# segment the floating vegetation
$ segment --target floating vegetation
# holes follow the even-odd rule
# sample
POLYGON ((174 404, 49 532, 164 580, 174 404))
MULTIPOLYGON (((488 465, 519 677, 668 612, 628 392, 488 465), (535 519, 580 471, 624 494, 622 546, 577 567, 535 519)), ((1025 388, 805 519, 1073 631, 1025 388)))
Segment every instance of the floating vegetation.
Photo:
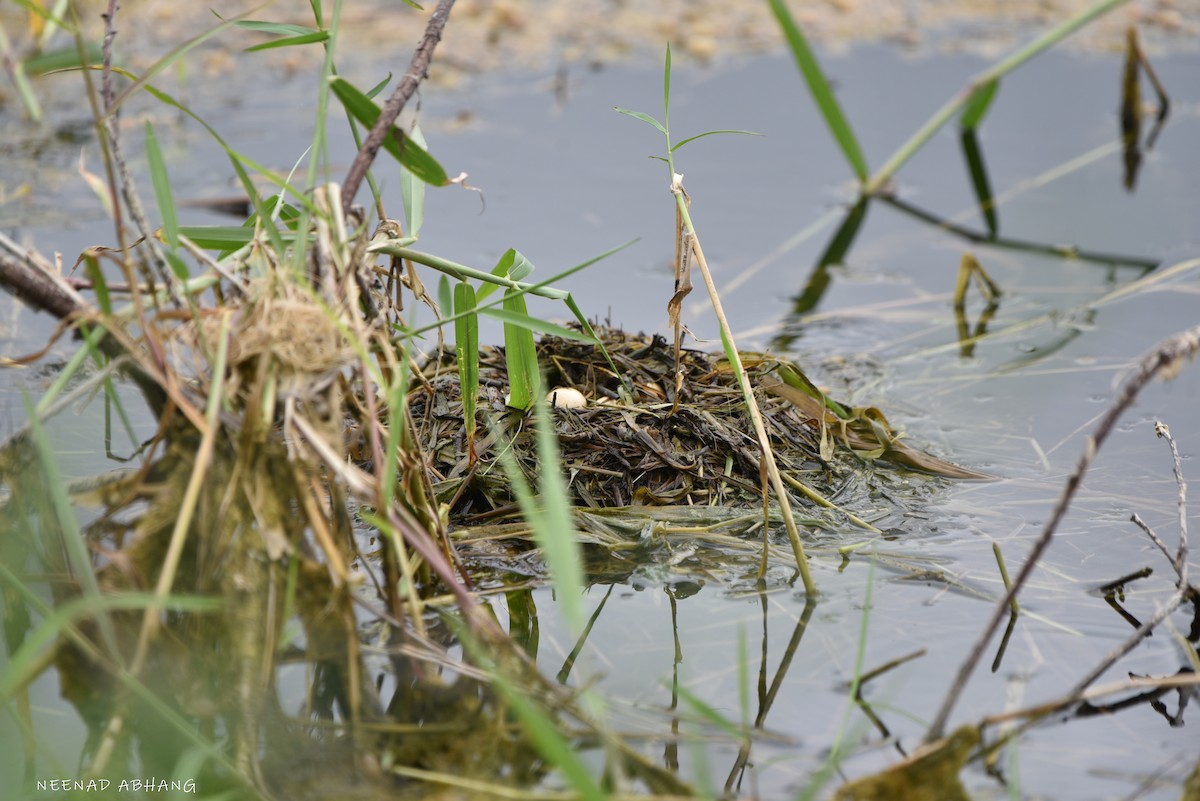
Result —
MULTIPOLYGON (((746 509, 763 503, 760 458, 736 381, 727 361, 700 351, 685 349, 681 367, 686 379, 677 405, 674 387, 674 357, 668 340, 600 327, 598 333, 621 374, 613 374, 600 347, 547 335, 538 344, 538 362, 544 365, 554 411, 555 426, 571 488, 583 508, 683 505, 746 509), (586 400, 583 406, 568 405, 554 397, 565 388, 586 400)), ((449 504, 451 519, 468 523, 512 511, 512 497, 505 476, 491 467, 496 449, 510 447, 530 478, 538 474, 534 436, 523 416, 511 414, 502 403, 507 391, 503 350, 489 347, 480 357, 480 382, 489 401, 482 414, 491 422, 490 434, 476 443, 479 461, 472 465, 465 443, 460 386, 453 356, 429 362, 422 370, 425 381, 409 394, 416 438, 427 455, 439 501, 449 504)), ((874 427, 821 414, 822 401, 793 403, 803 391, 781 396, 781 382, 774 373, 782 367, 795 375, 795 368, 757 354, 747 355, 777 459, 797 508, 832 507, 824 499, 836 496, 844 511, 862 511, 872 503, 869 486, 875 458, 889 459, 958 477, 985 477, 936 460, 913 462, 882 416, 875 412, 874 427)), ((829 526, 848 518, 834 510, 827 519, 829 526)))

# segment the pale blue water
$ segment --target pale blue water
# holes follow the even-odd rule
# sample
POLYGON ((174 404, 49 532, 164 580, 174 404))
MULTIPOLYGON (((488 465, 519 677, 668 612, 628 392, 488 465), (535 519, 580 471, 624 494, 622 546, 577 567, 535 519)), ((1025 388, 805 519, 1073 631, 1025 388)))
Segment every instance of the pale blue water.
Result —
MULTIPOLYGON (((787 58, 767 56, 677 72, 671 119, 677 138, 711 128, 750 128, 765 137, 711 137, 678 152, 702 242, 724 294, 725 307, 743 347, 767 347, 786 330, 803 365, 857 403, 879 405, 920 444, 1003 477, 997 482, 951 486, 935 505, 894 523, 906 533, 888 551, 943 560, 940 567, 963 582, 995 592, 999 585, 991 544, 997 541, 1014 573, 1128 363, 1163 337, 1197 323, 1196 269, 1168 270, 1200 252, 1195 221, 1200 199, 1198 56, 1178 54, 1155 63, 1162 81, 1173 93, 1173 115, 1144 163, 1135 193, 1122 189, 1117 123, 1120 56, 1047 54, 1006 80, 980 136, 998 205, 1000 236, 1159 261, 1155 273, 971 244, 877 202, 816 309, 793 316, 793 304, 852 196, 850 175, 787 58), (970 247, 1005 292, 985 338, 968 358, 960 355, 949 297, 962 251, 970 247), (770 254, 823 216, 825 225, 780 256, 770 254), (1127 296, 1093 304, 1140 277, 1151 284, 1127 296)), ((569 101, 557 103, 544 74, 483 77, 462 94, 425 90, 422 119, 433 152, 452 174, 465 169, 487 199, 452 188, 432 192, 420 248, 486 269, 510 246, 521 249, 547 276, 632 238, 637 244, 565 282, 587 312, 631 329, 663 330, 671 281, 672 205, 656 132, 611 110, 614 104, 658 114, 662 76, 653 68, 572 72, 569 101), (463 108, 473 113, 465 129, 447 124, 463 108)), ((1200 440, 1195 409, 1200 373, 1186 369, 1175 381, 1150 387, 1106 447, 1022 603, 1042 618, 1022 617, 995 674, 982 666, 953 718, 963 723, 1058 696, 1133 629, 1088 589, 1148 564, 1155 575, 1130 587, 1123 605, 1142 620, 1172 592, 1170 569, 1127 518, 1135 510, 1174 544, 1175 489, 1167 447, 1152 434, 1155 419, 1170 424, 1190 473, 1200 440)), ((778 583, 763 600, 701 573, 686 559, 670 574, 615 588, 591 635, 577 679, 598 677, 617 721, 643 732, 668 732, 675 649, 667 585, 686 578, 704 588, 677 603, 681 682, 734 721, 741 717, 739 662, 747 659, 751 720, 764 637, 769 684, 805 607, 802 595, 778 583)), ((840 728, 864 613, 870 557, 860 552, 843 570, 837 557, 819 556, 812 567, 822 592, 765 725, 790 741, 756 744, 741 791, 788 798, 823 763, 840 728)), ((1109 717, 1045 724, 1020 740, 1016 756, 1021 796, 1060 799, 1124 798, 1161 773, 1140 798, 1175 798, 1196 754, 1195 721, 1178 730, 1143 704, 1109 717)), ((866 695, 906 750, 914 749, 953 672, 991 609, 989 602, 878 568, 862 665, 868 669, 923 647, 928 653, 869 685, 866 695)), ((878 165, 920 122, 985 64, 973 55, 907 57, 888 47, 859 47, 825 62, 872 165, 878 165)), ((82 247, 112 239, 89 197, 69 175, 79 146, 58 145, 40 157, 37 202, 70 214, 43 228, 9 207, 3 220, 45 250, 61 249, 69 262, 82 247)), ((303 153, 310 117, 300 85, 272 96, 271 129, 251 113, 227 114, 222 90, 201 98, 212 121, 249 154, 284 170, 303 153)), ((899 173, 898 192, 908 202, 982 232, 955 131, 947 129, 899 173)), ((167 115, 155 119, 180 196, 225 195, 232 173, 205 135, 167 115)), ((95 407, 54 424, 67 471, 79 475, 105 468, 95 407)), ((855 713, 846 731, 844 771, 852 778, 895 761, 897 753, 855 713)), ((1164 629, 1104 677, 1172 674, 1186 661, 1164 629)), ((60 762, 72 770, 82 739, 47 678, 37 688, 35 720, 41 732, 62 725, 60 762)), ((0 353, 32 351, 50 329, 0 297, 0 353)), ((550 592, 539 592, 542 667, 552 675, 573 647, 553 613, 550 592)), ((721 787, 738 748, 715 736, 697 750, 679 749, 685 772, 706 770, 721 787)), ((42 385, 31 371, 0 371, 0 427, 10 429, 25 417, 16 387, 42 385)), ((687 305, 688 325, 702 338, 717 336, 698 289, 687 305)), ((966 780, 978 798, 1008 797, 1009 792, 975 765, 966 780)), ((399 216, 396 174, 379 162, 390 208, 399 216)), ((267 88, 250 79, 238 89, 249 97, 267 88)), ((13 770, 14 749, 1 758, 0 774, 13 770)), ((983 306, 974 294, 968 308, 973 325, 983 306)), ((79 109, 57 108, 60 118, 78 122, 79 109)), ((531 311, 561 318, 566 311, 543 305, 531 311)), ((1186 633, 1190 607, 1171 618, 1186 633)), ((597 605, 605 588, 594 587, 586 602, 597 605)), ((226 221, 196 212, 187 222, 226 221)))

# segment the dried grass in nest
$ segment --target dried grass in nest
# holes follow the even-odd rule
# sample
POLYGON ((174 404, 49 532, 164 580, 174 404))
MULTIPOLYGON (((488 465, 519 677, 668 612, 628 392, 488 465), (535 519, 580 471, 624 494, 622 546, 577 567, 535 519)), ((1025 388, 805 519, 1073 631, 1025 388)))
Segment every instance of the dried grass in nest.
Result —
MULTIPOLYGON (((235 366, 252 366, 261 357, 268 356, 282 377, 298 389, 306 384, 319 383, 321 377, 340 370, 350 364, 355 354, 354 348, 332 318, 329 311, 308 297, 273 297, 265 296, 245 303, 240 309, 235 322, 229 348, 229 363, 235 366)), ((206 343, 214 343, 219 335, 220 319, 214 315, 201 316, 200 333, 206 343)), ((199 345, 194 327, 190 324, 179 328, 179 336, 190 348, 199 345)))
MULTIPOLYGON (((723 361, 695 349, 683 352, 684 390, 674 413, 674 359, 666 339, 601 327, 597 332, 629 384, 628 397, 622 398, 621 378, 613 375, 598 347, 550 336, 542 338, 537 351, 549 385, 577 388, 590 401, 582 408, 557 408, 553 415, 570 486, 579 505, 595 508, 666 504, 762 508, 759 452, 734 374, 723 361)), ((512 501, 503 472, 493 464, 498 450, 511 442, 514 454, 530 479, 538 475, 535 438, 523 414, 504 409, 503 400, 506 390, 503 349, 488 348, 481 354, 480 381, 488 401, 481 404, 481 431, 492 431, 475 444, 479 460, 473 468, 466 450, 458 375, 452 356, 425 366, 426 383, 409 396, 419 443, 427 456, 440 501, 451 503, 451 519, 460 522, 478 521, 508 510, 512 501)), ((819 434, 812 422, 787 401, 761 391, 757 393, 781 472, 827 493, 840 481, 836 469, 820 457, 819 434)), ((812 505, 796 493, 793 504, 812 505)))

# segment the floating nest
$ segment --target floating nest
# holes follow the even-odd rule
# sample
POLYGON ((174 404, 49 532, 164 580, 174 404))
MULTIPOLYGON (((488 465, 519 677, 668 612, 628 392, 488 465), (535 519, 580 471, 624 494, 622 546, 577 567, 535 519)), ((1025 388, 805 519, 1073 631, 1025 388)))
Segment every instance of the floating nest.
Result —
MULTIPOLYGON (((614 374, 602 350, 594 345, 552 336, 541 338, 537 355, 549 386, 555 427, 570 488, 579 507, 595 508, 679 505, 741 511, 762 507, 765 477, 760 468, 760 452, 734 371, 726 360, 691 348, 681 354, 682 388, 676 400, 674 351, 667 339, 601 327, 596 332, 621 375, 614 374), (566 391, 577 390, 584 398, 582 405, 564 403, 566 391)), ((984 477, 902 445, 877 410, 853 410, 812 396, 777 377, 798 375, 794 366, 763 355, 743 355, 775 455, 795 509, 819 514, 818 521, 838 526, 863 514, 887 515, 878 486, 910 475, 902 470, 880 478, 873 466, 882 458, 911 468, 957 478, 984 477)), ((532 419, 503 405, 507 388, 503 348, 485 348, 480 357, 479 439, 467 443, 457 367, 450 353, 424 364, 425 381, 411 393, 410 402, 418 444, 425 453, 439 500, 449 506, 451 520, 461 524, 499 519, 516 512, 508 482, 496 461, 499 451, 509 448, 528 477, 535 483, 540 470, 532 419)))

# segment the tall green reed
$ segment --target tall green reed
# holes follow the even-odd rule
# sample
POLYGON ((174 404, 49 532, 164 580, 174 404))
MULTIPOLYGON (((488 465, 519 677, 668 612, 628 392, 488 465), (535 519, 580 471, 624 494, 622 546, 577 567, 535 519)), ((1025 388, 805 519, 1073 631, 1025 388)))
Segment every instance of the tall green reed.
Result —
POLYGON ((1129 0, 1099 0, 1046 31, 1035 39, 971 78, 963 88, 940 108, 905 141, 874 173, 870 173, 856 137, 800 28, 783 0, 767 0, 820 112, 844 156, 861 183, 862 194, 867 197, 877 195, 908 160, 958 113, 962 129, 973 131, 981 124, 995 96, 1002 78, 1037 55, 1054 46, 1082 27, 1129 0))

